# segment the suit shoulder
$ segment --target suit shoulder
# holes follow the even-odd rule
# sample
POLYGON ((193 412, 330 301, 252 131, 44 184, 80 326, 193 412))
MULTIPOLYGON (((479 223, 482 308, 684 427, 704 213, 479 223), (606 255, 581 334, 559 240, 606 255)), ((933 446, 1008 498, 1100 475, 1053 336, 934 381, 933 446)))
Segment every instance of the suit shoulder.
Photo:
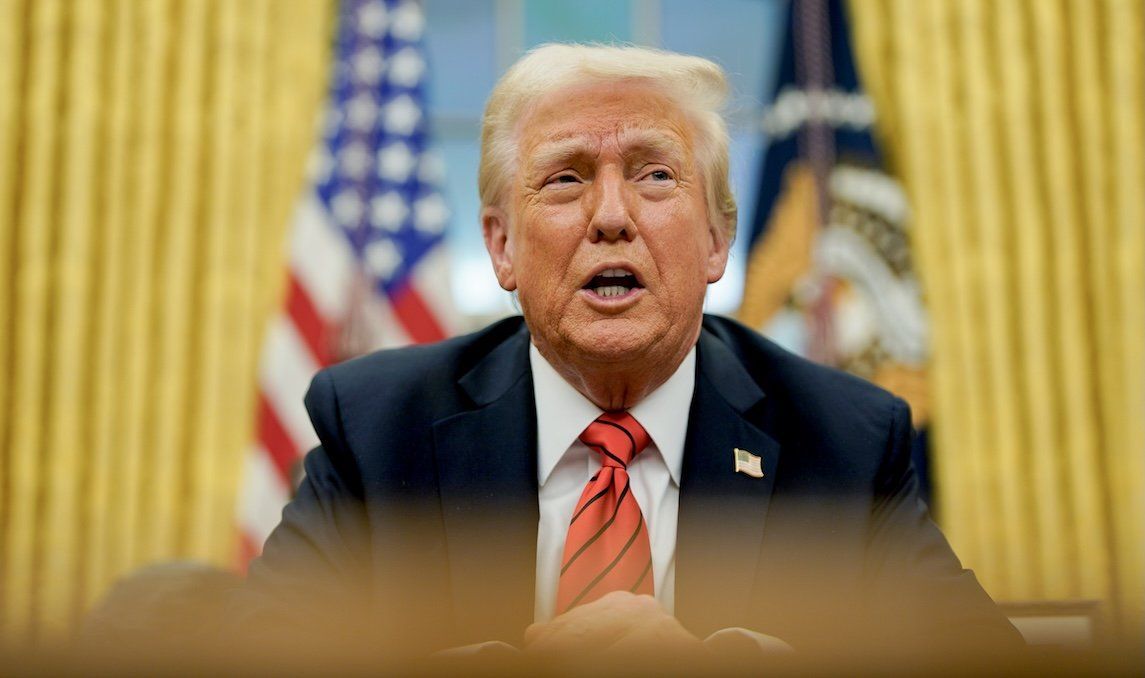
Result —
POLYGON ((360 403, 383 399, 390 403, 403 397, 425 398, 428 393, 438 397, 452 390, 448 388, 494 349, 522 329, 523 321, 518 316, 505 319, 476 332, 434 343, 381 350, 325 368, 315 375, 307 400, 326 397, 317 393, 327 390, 340 401, 360 403))
POLYGON ((906 406, 898 397, 864 379, 840 370, 819 364, 790 352, 757 332, 731 319, 705 315, 704 327, 733 352, 768 397, 777 397, 787 402, 793 407, 812 416, 830 413, 829 420, 837 420, 840 415, 848 414, 885 419, 894 409, 906 406))

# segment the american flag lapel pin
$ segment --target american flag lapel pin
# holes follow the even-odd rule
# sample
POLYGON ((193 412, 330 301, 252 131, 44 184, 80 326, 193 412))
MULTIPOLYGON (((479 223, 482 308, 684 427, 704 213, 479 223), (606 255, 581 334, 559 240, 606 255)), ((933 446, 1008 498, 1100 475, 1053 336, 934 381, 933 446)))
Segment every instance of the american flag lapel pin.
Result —
POLYGON ((761 478, 765 476, 761 466, 761 457, 739 448, 734 448, 734 470, 755 478, 761 478))

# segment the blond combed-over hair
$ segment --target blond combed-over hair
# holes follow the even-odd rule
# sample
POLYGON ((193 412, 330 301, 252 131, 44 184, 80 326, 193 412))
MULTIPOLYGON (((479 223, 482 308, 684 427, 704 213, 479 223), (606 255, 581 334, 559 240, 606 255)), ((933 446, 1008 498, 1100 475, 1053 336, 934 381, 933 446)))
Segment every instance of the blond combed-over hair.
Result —
POLYGON ((729 180, 729 139, 722 111, 727 99, 729 87, 722 67, 704 58, 643 47, 550 43, 536 47, 515 63, 498 81, 487 103, 482 123, 482 140, 478 184, 482 207, 500 205, 516 166, 520 124, 532 105, 551 92, 574 86, 604 82, 635 80, 649 83, 680 107, 692 123, 696 134, 696 146, 693 150, 705 187, 709 218, 714 226, 721 227, 730 242, 736 231, 737 208, 729 180))

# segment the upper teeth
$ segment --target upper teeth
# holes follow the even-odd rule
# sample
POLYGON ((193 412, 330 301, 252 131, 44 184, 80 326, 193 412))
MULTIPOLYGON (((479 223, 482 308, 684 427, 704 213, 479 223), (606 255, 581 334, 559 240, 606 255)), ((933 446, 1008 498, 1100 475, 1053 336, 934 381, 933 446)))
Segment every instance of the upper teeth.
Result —
POLYGON ((601 277, 623 277, 631 275, 629 272, 623 269, 615 268, 611 269, 608 269, 598 274, 601 277))

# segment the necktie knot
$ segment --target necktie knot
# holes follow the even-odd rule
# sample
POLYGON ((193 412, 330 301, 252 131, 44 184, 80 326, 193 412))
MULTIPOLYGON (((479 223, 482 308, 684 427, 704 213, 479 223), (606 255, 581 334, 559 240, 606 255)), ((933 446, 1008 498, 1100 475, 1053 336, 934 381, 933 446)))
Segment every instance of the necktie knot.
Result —
POLYGON ((622 412, 606 412, 591 423, 580 436, 581 442, 600 453, 603 467, 626 468, 635 456, 648 446, 651 440, 644 428, 627 411, 622 412))

